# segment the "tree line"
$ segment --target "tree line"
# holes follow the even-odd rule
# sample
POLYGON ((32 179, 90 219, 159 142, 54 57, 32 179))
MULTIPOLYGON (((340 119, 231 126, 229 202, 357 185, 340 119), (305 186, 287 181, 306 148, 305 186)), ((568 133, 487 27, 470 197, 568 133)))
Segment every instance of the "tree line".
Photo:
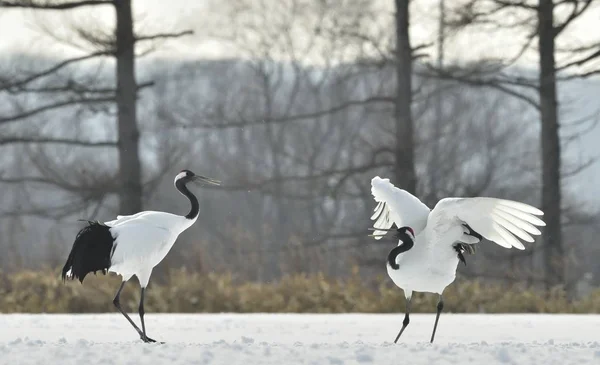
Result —
MULTIPOLYGON (((32 63, 5 59, 0 84, 3 105, 0 111, 0 147, 13 158, 4 159, 0 183, 6 193, 2 224, 10 231, 23 222, 22 232, 37 222, 65 222, 77 217, 107 219, 117 214, 128 214, 152 207, 178 209, 169 185, 171 176, 183 167, 197 168, 224 181, 224 188, 204 193, 204 222, 184 238, 196 261, 182 248, 166 265, 202 264, 213 270, 232 270, 231 261, 252 279, 266 281, 288 272, 323 271, 342 276, 355 264, 377 269, 378 259, 388 248, 366 243, 371 204, 369 179, 378 173, 419 197, 431 207, 442 197, 489 195, 524 200, 545 211, 543 237, 526 251, 505 253, 485 247, 482 262, 466 269, 465 274, 508 280, 525 279, 547 287, 573 282, 590 266, 579 265, 591 251, 596 216, 577 207, 577 197, 563 197, 565 179, 593 162, 575 165, 563 158, 560 128, 567 123, 556 91, 561 83, 599 74, 600 39, 592 36, 576 45, 561 40, 580 19, 598 13, 597 1, 529 0, 402 1, 329 1, 289 0, 271 3, 242 0, 210 4, 211 14, 199 25, 145 34, 137 31, 131 0, 81 1, 15 0, 0 2, 3 14, 25 8, 51 15, 93 8, 111 8, 115 27, 105 29, 82 23, 70 25, 69 38, 51 37, 64 47, 78 45, 78 56, 63 59, 38 55, 32 63), (164 41, 192 35, 216 40, 235 54, 232 58, 207 61, 143 60, 164 41), (467 62, 445 55, 453 39, 486 32, 504 34, 515 54, 478 57, 467 62), (412 32, 424 14, 412 14, 419 6, 434 6, 438 27, 432 43, 416 44, 412 32), (517 65, 532 54, 537 58, 538 69, 531 73, 517 65), (498 268, 483 270, 492 262, 499 262, 498 268), (576 249, 567 248, 576 239, 579 243, 576 249)), ((58 234, 56 252, 67 252, 70 236, 58 234)), ((19 238, 6 238, 7 248, 19 238)))

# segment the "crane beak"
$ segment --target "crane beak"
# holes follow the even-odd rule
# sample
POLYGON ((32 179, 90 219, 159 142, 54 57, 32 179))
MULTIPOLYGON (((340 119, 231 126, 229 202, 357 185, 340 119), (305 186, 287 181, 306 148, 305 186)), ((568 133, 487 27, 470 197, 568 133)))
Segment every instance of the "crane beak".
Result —
POLYGON ((206 183, 212 185, 219 185, 222 183, 218 180, 207 177, 198 175, 196 175, 193 177, 193 181, 199 183, 206 183))
POLYGON ((382 237, 386 236, 387 232, 397 231, 396 230, 395 228, 390 229, 386 229, 380 228, 382 229, 378 229, 371 227, 369 227, 368 230, 371 231, 382 231, 385 233, 381 234, 369 234, 368 237, 374 237, 372 238, 382 237))

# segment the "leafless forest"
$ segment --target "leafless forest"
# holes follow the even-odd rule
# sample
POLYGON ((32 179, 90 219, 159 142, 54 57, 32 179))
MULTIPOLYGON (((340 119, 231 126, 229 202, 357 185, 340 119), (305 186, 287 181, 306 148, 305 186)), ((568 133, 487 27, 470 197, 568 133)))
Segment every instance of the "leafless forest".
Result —
MULTIPOLYGON (((0 52, 0 269, 5 272, 62 265, 82 218, 104 220, 145 209, 184 213, 188 203, 173 189, 173 178, 183 167, 224 181, 222 187, 196 189, 201 203, 200 221, 183 234, 155 273, 155 279, 176 266, 202 272, 231 272, 243 279, 268 283, 288 273, 319 273, 342 278, 358 267, 364 276, 382 275, 388 246, 367 238, 373 204, 369 184, 373 176, 389 177, 393 183, 414 193, 431 207, 444 196, 488 196, 516 199, 542 208, 547 225, 541 237, 524 251, 509 250, 482 243, 476 256, 458 270, 462 277, 526 283, 543 287, 561 285, 574 290, 583 280, 593 285, 600 283, 599 188, 581 183, 600 172, 593 155, 579 156, 582 143, 598 153, 598 131, 600 79, 600 33, 585 20, 600 18, 600 0, 321 0, 208 0, 173 19, 161 24, 151 5, 137 12, 140 0, 1 0, 0 23, 18 15, 38 36, 20 41, 33 46, 0 52), (478 53, 488 37, 502 43, 504 48, 478 53), (169 47, 197 49, 191 56, 170 55, 169 47), (210 57, 203 57, 201 43, 214 48, 210 57), (582 103, 577 90, 597 95, 582 103)), ((0 34, 0 44, 20 32, 0 34)))

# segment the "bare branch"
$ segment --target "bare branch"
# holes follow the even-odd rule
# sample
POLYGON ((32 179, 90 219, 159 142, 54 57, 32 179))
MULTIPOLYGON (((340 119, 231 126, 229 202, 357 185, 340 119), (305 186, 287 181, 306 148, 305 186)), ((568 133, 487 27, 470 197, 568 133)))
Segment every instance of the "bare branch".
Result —
POLYGON ((83 56, 65 60, 43 71, 34 74, 17 81, 10 82, 4 81, 0 78, 0 89, 6 89, 20 87, 36 80, 50 75, 71 64, 91 59, 97 57, 111 55, 107 52, 101 51, 103 52, 96 52, 83 56))
POLYGON ((84 147, 113 147, 117 145, 117 141, 102 141, 96 142, 90 141, 86 141, 74 139, 63 138, 43 137, 0 137, 0 146, 4 145, 15 144, 30 144, 34 143, 36 144, 40 143, 45 144, 60 144, 77 146, 84 147))
POLYGON ((115 93, 115 89, 111 88, 86 88, 85 86, 72 83, 70 79, 65 85, 57 86, 26 87, 12 88, 7 90, 7 93, 11 94, 15 94, 34 93, 43 94, 47 93, 51 94, 63 92, 70 92, 79 94, 90 93, 100 94, 115 93))
POLYGON ((44 112, 51 110, 59 109, 67 106, 81 104, 90 104, 97 103, 114 102, 114 98, 112 95, 111 97, 89 98, 84 98, 62 101, 57 102, 45 105, 14 115, 6 117, 0 117, 0 124, 21 120, 35 115, 44 112))
MULTIPOLYGON (((80 94, 112 94, 116 93, 116 89, 112 88, 90 88, 80 83, 78 83, 73 80, 67 80, 66 84, 61 86, 26 87, 20 87, 17 89, 13 88, 6 91, 11 94, 24 93, 46 93, 69 92, 80 94)), ((145 88, 154 86, 154 81, 149 81, 137 85, 137 89, 138 91, 145 88)))
POLYGON ((54 182, 51 180, 43 177, 25 176, 23 177, 10 177, 8 178, 0 177, 0 183, 13 184, 32 183, 47 184, 51 184, 54 182))
POLYGON ((595 59, 600 57, 600 47, 599 45, 599 49, 595 52, 590 55, 587 56, 582 58, 575 61, 570 62, 562 66, 556 68, 557 71, 564 71, 564 70, 574 66, 578 66, 576 67, 582 66, 587 63, 595 59))
POLYGON ((503 80, 495 78, 486 78, 476 77, 469 75, 458 75, 454 73, 430 67, 428 68, 434 73, 420 72, 416 73, 426 77, 434 77, 447 80, 452 80, 473 86, 480 87, 487 87, 495 89, 512 96, 519 98, 539 110, 540 108, 538 101, 532 97, 507 86, 506 85, 518 86, 532 88, 536 87, 532 85, 518 80, 511 80, 507 79, 503 80))
POLYGON ((45 10, 63 10, 76 8, 85 6, 106 5, 111 5, 115 3, 111 0, 91 0, 69 1, 58 3, 54 1, 28 0, 18 0, 14 1, 0 1, 0 7, 13 8, 27 8, 45 10))
POLYGON ((591 51, 596 49, 600 46, 600 42, 596 44, 590 44, 582 46, 570 47, 558 47, 557 46, 556 51, 560 53, 579 53, 591 51))
POLYGON ((592 76, 599 75, 600 75, 600 69, 591 71, 575 74, 574 74, 564 77, 557 78, 557 80, 562 81, 566 81, 576 79, 584 79, 592 76))
POLYGON ((570 14, 565 21, 561 24, 555 27, 555 36, 557 36, 574 20, 584 13, 589 7, 593 0, 585 0, 583 7, 579 8, 580 2, 578 1, 568 1, 568 3, 572 5, 572 10, 570 14))
MULTIPOLYGON (((376 96, 361 100, 348 101, 328 109, 314 112, 281 117, 268 118, 257 120, 251 120, 229 121, 225 123, 215 124, 205 123, 183 124, 178 125, 188 128, 199 128, 220 129, 237 128, 255 125, 262 125, 270 123, 274 124, 304 120, 313 119, 338 112, 350 107, 374 103, 391 103, 395 102, 395 98, 384 96, 376 96)), ((223 120, 223 118, 218 119, 223 120)))
POLYGON ((471 0, 468 2, 460 5, 454 12, 455 18, 447 20, 445 24, 454 32, 470 26, 483 24, 490 25, 501 28, 507 28, 532 24, 531 19, 537 11, 537 7, 530 5, 523 1, 515 1, 493 0, 486 2, 478 0, 471 0), (506 22, 497 22, 494 17, 503 15, 502 12, 510 10, 512 8, 519 8, 534 13, 532 16, 522 21, 519 21, 510 25, 506 22), (476 6, 480 3, 490 4, 487 9, 481 9, 476 6))
POLYGON ((150 35, 140 36, 136 36, 135 40, 138 41, 144 41, 160 39, 177 38, 188 35, 192 35, 194 34, 193 30, 186 30, 181 32, 173 33, 161 33, 150 35))
POLYGON ((76 192, 91 192, 100 193, 117 192, 118 190, 116 186, 112 185, 107 185, 98 183, 96 186, 92 187, 86 186, 82 186, 76 183, 72 183, 65 180, 57 180, 52 178, 35 176, 24 176, 22 177, 0 177, 0 183, 11 184, 15 184, 32 183, 48 185, 67 191, 76 192))
POLYGON ((533 5, 527 4, 525 0, 493 0, 495 3, 504 8, 513 7, 515 7, 530 10, 537 11, 538 7, 533 5))
POLYGON ((598 157, 590 157, 584 162, 576 166, 572 167, 571 167, 570 171, 562 171, 560 177, 561 179, 565 179, 576 176, 577 175, 588 168, 590 166, 594 164, 598 161, 598 157))

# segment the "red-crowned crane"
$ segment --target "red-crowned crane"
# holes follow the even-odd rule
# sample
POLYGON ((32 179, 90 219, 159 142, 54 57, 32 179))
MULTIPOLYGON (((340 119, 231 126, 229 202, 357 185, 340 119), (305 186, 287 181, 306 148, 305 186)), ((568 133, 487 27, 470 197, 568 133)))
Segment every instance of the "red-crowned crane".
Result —
POLYGON ((434 293, 439 295, 436 318, 431 338, 433 343, 441 311, 444 306, 442 294, 445 288, 454 281, 459 260, 466 264, 463 253, 474 253, 474 244, 485 238, 505 248, 514 247, 521 250, 525 248, 518 238, 528 242, 534 242, 532 235, 542 234, 535 226, 545 226, 544 222, 535 215, 543 215, 542 211, 529 205, 515 201, 485 197, 465 198, 447 198, 440 200, 432 210, 410 193, 393 185, 389 180, 375 176, 371 182, 373 195, 377 205, 371 219, 375 221, 372 229, 375 239, 380 239, 389 231, 395 231, 395 236, 399 241, 398 245, 389 253, 386 266, 388 274, 395 284, 403 289, 406 301, 406 311, 402 327, 394 342, 398 340, 410 321, 409 317, 412 291, 434 293), (395 222, 397 229, 390 229, 395 222))
POLYGON ((197 220, 199 213, 199 204, 197 198, 187 189, 187 184, 191 182, 219 185, 219 181, 207 177, 196 175, 188 170, 184 170, 177 174, 174 180, 174 185, 179 192, 188 198, 191 204, 191 211, 184 216, 158 211, 144 211, 133 215, 119 216, 114 220, 102 223, 89 221, 87 225, 78 232, 67 260, 62 271, 62 279, 78 279, 82 284, 86 275, 91 272, 102 271, 105 275, 108 270, 122 276, 122 282, 113 301, 114 305, 125 317, 138 333, 144 342, 157 342, 147 336, 144 319, 144 294, 154 267, 164 259, 179 235, 188 228, 197 220), (141 288, 141 295, 138 309, 142 327, 141 330, 121 307, 119 299, 122 290, 126 282, 134 275, 138 278, 141 288))

